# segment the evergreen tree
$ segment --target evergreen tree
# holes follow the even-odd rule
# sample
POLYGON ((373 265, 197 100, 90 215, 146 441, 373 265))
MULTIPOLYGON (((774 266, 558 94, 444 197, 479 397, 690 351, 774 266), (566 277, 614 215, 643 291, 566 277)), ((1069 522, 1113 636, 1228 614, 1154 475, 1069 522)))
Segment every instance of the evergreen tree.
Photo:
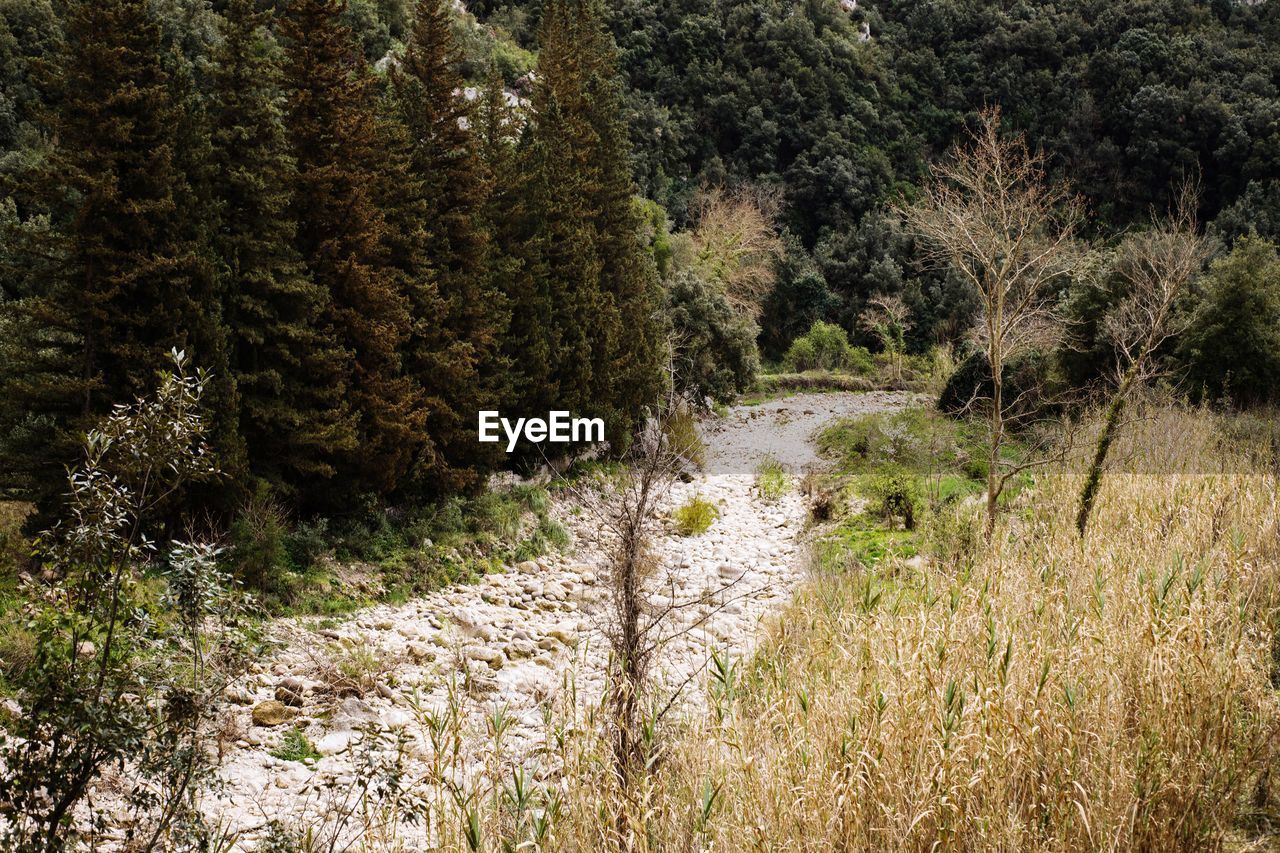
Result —
POLYGON ((212 158, 221 224, 214 242, 222 265, 224 311, 230 338, 230 365, 239 397, 238 425, 246 445, 249 470, 289 495, 309 479, 333 475, 333 454, 355 448, 355 422, 346 398, 345 352, 323 321, 329 295, 310 279, 294 246, 296 228, 289 211, 290 194, 296 175, 287 151, 279 100, 277 51, 267 29, 269 14, 257 12, 253 0, 229 0, 224 11, 223 39, 215 57, 213 75, 212 158))
POLYGON ((518 188, 511 207, 522 266, 512 288, 512 355, 526 366, 546 364, 545 373, 526 376, 527 410, 548 406, 604 416, 612 443, 622 447, 660 387, 661 329, 658 322, 661 294, 653 261, 640 240, 641 222, 633 202, 625 130, 620 120, 620 93, 613 69, 613 45, 602 27, 598 7, 590 2, 559 0, 547 4, 542 15, 542 46, 529 126, 519 148, 518 188))
POLYGON ((332 504, 354 492, 385 494, 395 489, 410 465, 423 424, 420 393, 402 369, 401 355, 411 330, 410 299, 397 286, 402 282, 391 262, 387 223, 378 201, 386 155, 377 119, 370 73, 350 30, 339 21, 344 4, 338 0, 299 0, 290 6, 284 29, 288 42, 285 80, 288 94, 286 129, 298 173, 290 211, 298 224, 295 244, 315 283, 328 292, 324 322, 351 356, 343 387, 356 419, 356 447, 335 448, 332 464, 338 474, 328 495, 313 491, 313 498, 332 504))
POLYGON ((645 407, 659 395, 661 384, 660 360, 666 355, 661 309, 664 298, 653 260, 639 239, 642 223, 634 201, 635 189, 631 175, 630 147, 621 86, 616 67, 616 48, 606 28, 599 0, 576 0, 572 7, 577 38, 575 48, 584 63, 584 108, 596 142, 586 153, 587 168, 594 181, 591 203, 598 243, 596 249, 601 262, 600 286, 609 317, 618 325, 596 327, 599 337, 594 346, 605 353, 595 371, 595 393, 611 401, 614 441, 631 436, 645 407))
MULTIPOLYGON (((5 325, 9 345, 24 356, 6 365, 3 378, 5 467, 44 503, 58 486, 55 471, 72 457, 75 433, 114 404, 132 399, 152 386, 172 347, 184 348, 217 376, 209 394, 214 408, 225 409, 233 396, 225 368, 224 328, 218 315, 202 178, 189 172, 208 142, 189 81, 163 47, 163 38, 145 0, 78 0, 67 8, 65 49, 58 71, 51 130, 57 148, 28 175, 28 188, 58 239, 32 262, 56 259, 56 274, 31 285, 5 325)), ((217 440, 224 450, 230 435, 219 431, 217 440)))
POLYGON ((1181 341, 1181 354, 1192 392, 1206 394, 1212 399, 1228 398, 1235 405, 1261 405, 1280 401, 1280 257, 1274 244, 1253 234, 1239 239, 1231 253, 1213 262, 1204 282, 1204 295, 1181 341))
POLYGON ((451 31, 449 7, 443 0, 420 0, 404 58, 392 71, 391 82, 396 116, 407 130, 409 145, 407 167, 429 221, 420 245, 433 275, 440 310, 418 310, 405 366, 423 385, 427 399, 435 402, 427 420, 435 454, 424 455, 416 477, 418 487, 435 491, 469 486, 497 461, 490 446, 476 443, 474 429, 475 412, 491 407, 501 394, 506 366, 498 348, 507 319, 504 299, 494 285, 489 262, 499 251, 490 241, 485 222, 486 182, 473 129, 477 117, 462 94, 461 57, 451 31))

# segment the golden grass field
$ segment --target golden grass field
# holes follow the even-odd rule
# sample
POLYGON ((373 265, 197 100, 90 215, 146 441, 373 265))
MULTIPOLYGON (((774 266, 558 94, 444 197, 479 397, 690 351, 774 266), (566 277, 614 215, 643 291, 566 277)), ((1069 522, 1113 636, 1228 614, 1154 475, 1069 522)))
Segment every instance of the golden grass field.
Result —
MULTIPOLYGON (((566 795, 553 833, 557 847, 652 850, 1191 850, 1266 847, 1275 806, 1270 772, 1280 746, 1280 704, 1274 687, 1276 606, 1280 598, 1280 493, 1265 418, 1249 429, 1226 429, 1223 418, 1201 411, 1161 409, 1147 414, 1117 451, 1118 467, 1106 476, 1090 537, 1081 543, 1072 524, 1082 473, 1071 466, 1040 476, 986 546, 977 516, 935 525, 927 561, 883 563, 873 572, 816 568, 814 578, 773 625, 757 657, 713 678, 707 718, 688 721, 665 747, 651 772, 622 791, 588 736, 566 752, 566 795)), ((504 836, 503 821, 492 812, 490 830, 504 836)))

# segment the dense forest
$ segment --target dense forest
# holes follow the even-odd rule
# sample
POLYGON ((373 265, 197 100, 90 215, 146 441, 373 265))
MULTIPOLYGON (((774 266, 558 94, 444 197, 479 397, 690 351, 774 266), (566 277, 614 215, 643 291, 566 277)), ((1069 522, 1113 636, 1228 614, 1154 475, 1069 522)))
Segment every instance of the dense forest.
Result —
MULTIPOLYGON (((1101 250, 1169 205, 1174 186, 1190 175, 1201 185, 1198 215, 1224 258, 1177 310, 1200 319, 1160 353, 1191 394, 1249 402, 1275 399, 1280 382, 1275 241, 1280 235, 1280 16, 1274 4, 1175 1, 1054 4, 642 0, 459 5, 401 0, 5 2, 0 7, 0 324, 0 479, 7 495, 51 508, 82 432, 106 412, 148 390, 176 347, 210 375, 214 448, 226 476, 186 498, 226 516, 264 487, 305 517, 472 491, 508 460, 472 439, 476 410, 497 407, 529 414, 559 407, 606 420, 614 449, 624 447, 647 408, 672 381, 698 399, 728 397, 749 387, 760 358, 773 363, 816 321, 832 321, 874 351, 883 344, 860 319, 874 296, 894 296, 906 304, 905 345, 913 353, 950 345, 961 358, 978 305, 964 281, 927 260, 893 206, 913 199, 929 165, 991 104, 1087 202, 1086 236, 1101 250)), ((1058 381, 1083 388, 1109 363, 1097 320, 1123 296, 1123 285, 1104 274, 1056 283, 1075 318, 1067 344, 1036 363, 1058 381)))

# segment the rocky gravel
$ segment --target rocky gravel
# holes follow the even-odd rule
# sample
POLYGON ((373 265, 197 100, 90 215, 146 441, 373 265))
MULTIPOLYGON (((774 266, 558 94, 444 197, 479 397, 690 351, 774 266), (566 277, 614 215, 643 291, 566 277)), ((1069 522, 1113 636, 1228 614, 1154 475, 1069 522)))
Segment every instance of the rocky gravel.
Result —
MULTIPOLYGON (((274 819, 296 829, 314 823, 363 770, 360 745, 368 738, 402 741, 409 779, 421 774, 433 756, 422 715, 449 707, 451 694, 475 735, 466 748, 478 751, 466 773, 484 773, 485 720, 499 707, 510 721, 503 749, 517 760, 533 754, 543 738, 545 706, 572 683, 581 702, 600 697, 608 648, 602 632, 607 611, 602 561, 588 547, 579 547, 566 554, 520 563, 468 585, 451 587, 404 604, 374 606, 340 620, 282 619, 270 630, 281 649, 226 691, 221 792, 205 800, 210 816, 239 833, 243 849, 252 849, 274 819), (277 757, 284 735, 296 727, 304 732, 315 753, 277 757)), ((778 609, 804 575, 803 544, 806 508, 796 488, 772 503, 754 493, 754 468, 770 455, 791 471, 793 485, 818 461, 811 438, 816 429, 839 417, 905 407, 912 397, 901 393, 872 393, 802 394, 754 406, 740 406, 702 425, 709 453, 703 472, 687 483, 676 483, 667 503, 674 507, 696 494, 719 505, 721 516, 705 535, 691 537, 664 534, 658 549, 671 601, 689 603, 673 615, 657 676, 663 687, 694 703, 703 693, 701 676, 714 648, 739 659, 751 652, 761 619, 778 609)), ((577 542, 587 541, 589 520, 562 503, 555 510, 577 542)))

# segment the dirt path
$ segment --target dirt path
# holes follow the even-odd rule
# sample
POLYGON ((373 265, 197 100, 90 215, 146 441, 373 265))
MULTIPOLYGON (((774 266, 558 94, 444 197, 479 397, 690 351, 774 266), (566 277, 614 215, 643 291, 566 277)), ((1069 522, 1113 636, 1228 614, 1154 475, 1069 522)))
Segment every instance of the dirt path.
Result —
MULTIPOLYGON (((432 750, 421 724, 423 710, 448 708, 451 688, 477 732, 496 706, 511 719, 504 749, 513 756, 531 755, 543 735, 543 706, 572 678, 580 697, 599 697, 608 653, 601 632, 604 599, 598 558, 582 549, 576 553, 523 563, 472 585, 453 587, 400 606, 376 605, 320 631, 315 620, 281 620, 272 631, 284 649, 228 692, 228 750, 220 773, 226 787, 206 808, 241 835, 243 848, 251 849, 273 818, 296 830, 314 824, 356 777, 361 743, 373 730, 404 739, 410 765, 430 762, 432 750), (303 761, 283 760, 270 754, 294 726, 302 729, 321 756, 303 761), (341 678, 365 678, 363 695, 338 698, 330 688, 341 678)), ((714 647, 740 658, 752 650, 760 619, 784 603, 805 572, 801 555, 805 508, 794 488, 777 502, 765 502, 754 494, 754 470, 767 455, 777 459, 791 472, 793 483, 818 459, 810 439, 817 428, 839 417, 909 406, 910 394, 803 394, 753 407, 738 407, 703 428, 709 451, 704 473, 688 484, 677 484, 669 500, 676 506, 695 493, 720 505, 721 517, 704 536, 663 538, 660 556, 678 582, 673 593, 682 599, 718 598, 683 611, 671 631, 682 634, 664 649, 659 679, 668 686, 690 681, 689 696, 702 695, 697 683, 714 647)), ((580 533, 585 522, 563 506, 562 518, 571 532, 580 533)), ((479 757, 465 772, 482 772, 479 757)))

